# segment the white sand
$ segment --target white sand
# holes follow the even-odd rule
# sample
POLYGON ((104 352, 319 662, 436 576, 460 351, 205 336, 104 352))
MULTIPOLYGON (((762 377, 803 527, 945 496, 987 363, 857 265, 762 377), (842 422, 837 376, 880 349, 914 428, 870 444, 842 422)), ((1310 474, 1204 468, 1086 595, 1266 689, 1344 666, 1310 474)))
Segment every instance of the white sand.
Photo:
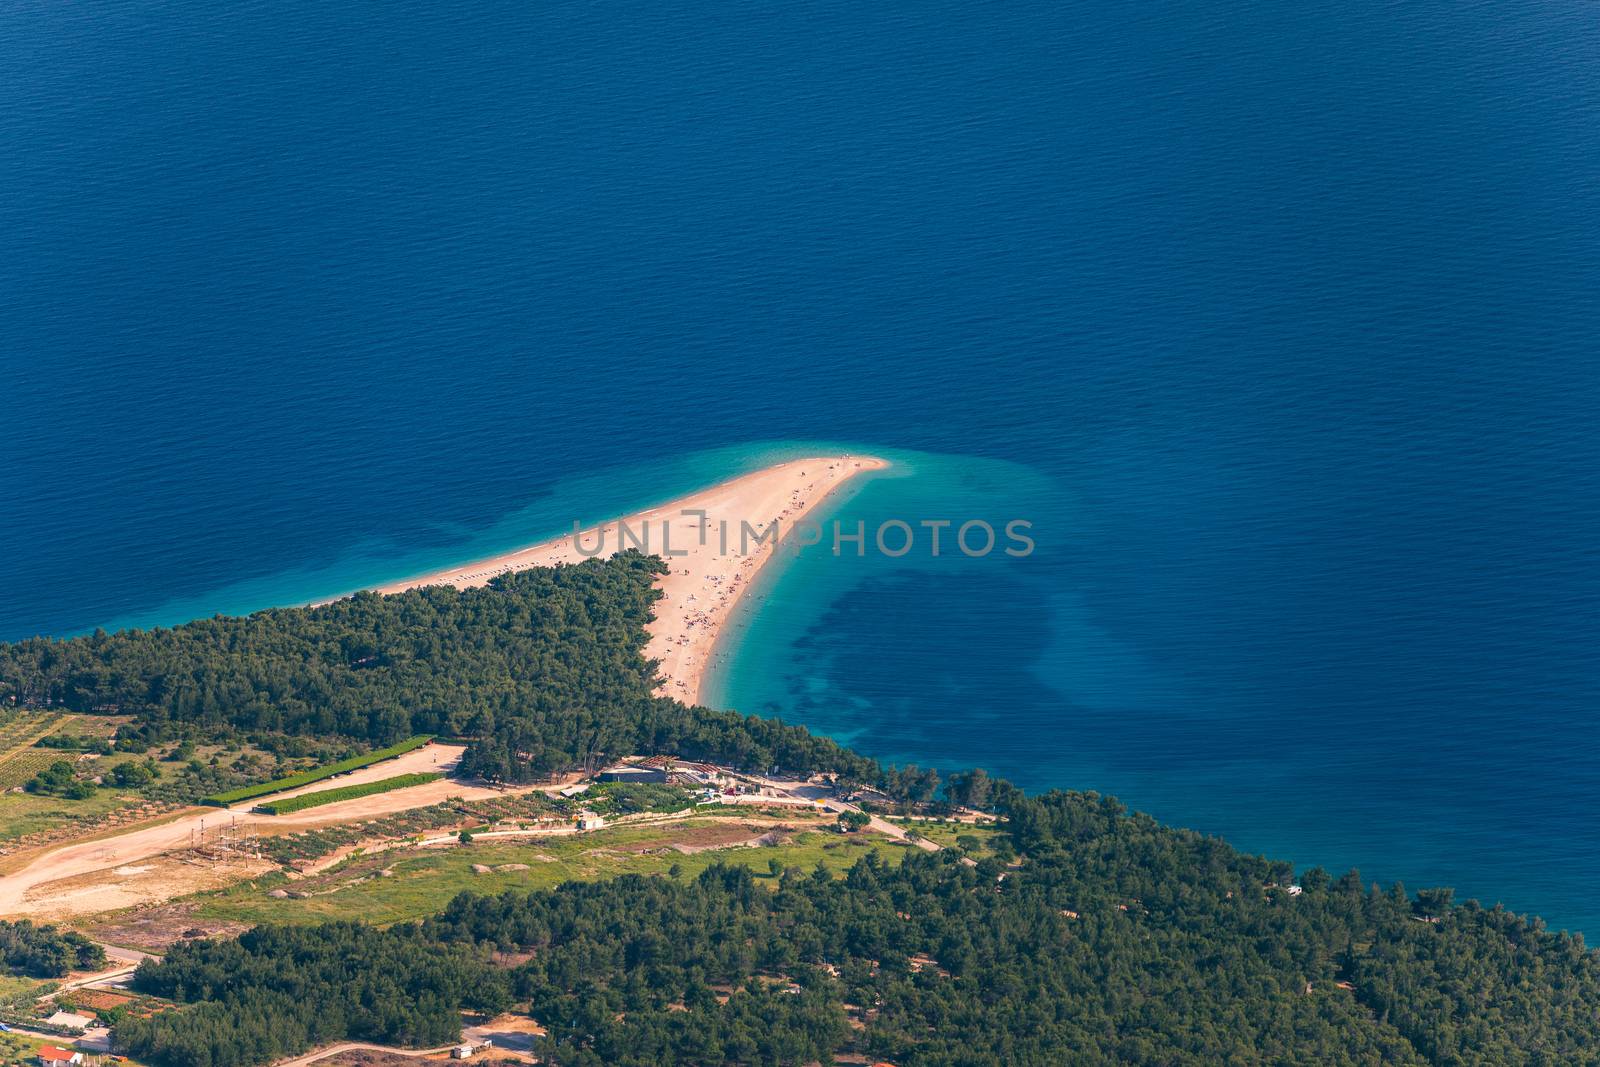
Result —
MULTIPOLYGON (((661 693, 691 703, 699 701, 715 642, 738 600, 749 590, 757 571, 774 556, 774 544, 741 537, 744 524, 759 532, 777 519, 784 534, 854 475, 887 467, 887 461, 871 456, 838 455, 793 460, 744 475, 656 508, 620 519, 637 537, 649 532, 647 552, 666 556, 662 542, 664 525, 674 556, 666 560, 670 572, 658 582, 665 596, 657 605, 645 655, 660 662, 661 693), (701 544, 701 519, 684 511, 704 511, 705 544, 701 544)), ((585 559, 578 546, 595 549, 598 529, 606 538, 597 555, 608 556, 619 550, 616 520, 582 531, 577 540, 571 535, 496 557, 380 587, 379 592, 392 593, 425 585, 450 584, 463 588, 478 586, 507 571, 585 559)))
MULTIPOLYGON (((649 520, 649 552, 663 555, 661 523, 669 523, 672 556, 660 585, 665 597, 657 604, 645 655, 660 662, 661 692, 691 703, 698 699, 717 636, 760 568, 772 558, 776 546, 770 541, 741 544, 742 522, 759 531, 776 519, 785 534, 853 476, 888 466, 876 457, 843 455, 791 461, 753 472, 621 521, 640 536, 649 520), (681 514, 686 509, 705 511, 706 538, 700 544, 700 517, 681 514), (722 543, 723 522, 728 532, 726 549, 722 543)), ((367 819, 456 797, 468 799, 505 795, 503 791, 444 780, 274 817, 250 813, 248 802, 228 811, 210 809, 109 837, 48 849, 15 872, 0 877, 0 916, 63 917, 163 899, 235 881, 272 866, 259 863, 205 877, 193 866, 163 860, 152 870, 130 866, 193 844, 203 824, 209 838, 225 822, 243 831, 282 833, 319 825, 367 819)), ((514 552, 380 588, 385 594, 434 583, 475 587, 506 571, 585 559, 571 535, 514 552)), ((435 744, 332 780, 316 783, 280 797, 419 771, 448 771, 460 757, 460 747, 435 744)), ((598 530, 605 529, 604 556, 618 551, 615 521, 580 533, 582 545, 594 547, 598 530)))

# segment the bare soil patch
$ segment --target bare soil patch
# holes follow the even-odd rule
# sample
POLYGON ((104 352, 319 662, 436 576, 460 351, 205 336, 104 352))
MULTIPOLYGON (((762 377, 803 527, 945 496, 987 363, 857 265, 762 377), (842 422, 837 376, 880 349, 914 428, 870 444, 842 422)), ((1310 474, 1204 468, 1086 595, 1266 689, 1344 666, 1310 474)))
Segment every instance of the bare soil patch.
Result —
POLYGON ((312 1067, 413 1067, 417 1064, 446 1058, 444 1056, 428 1057, 410 1057, 397 1054, 367 1050, 355 1050, 337 1053, 327 1058, 315 1061, 312 1067))
POLYGON ((44 918, 66 918, 128 908, 142 903, 162 902, 204 890, 219 888, 277 869, 270 861, 241 857, 214 863, 187 862, 172 855, 161 855, 117 868, 104 869, 35 884, 28 888, 25 899, 30 914, 44 918))
POLYGON ((240 934, 251 927, 248 923, 208 919, 197 919, 194 914, 198 907, 194 902, 152 906, 126 912, 107 921, 79 926, 82 931, 96 940, 160 954, 176 942, 203 937, 225 937, 240 934))
POLYGON ((738 822, 721 824, 705 824, 686 826, 675 832, 671 842, 645 841, 615 846, 614 851, 632 854, 662 853, 672 851, 688 854, 717 849, 765 844, 769 835, 774 844, 795 832, 792 826, 738 822))
POLYGON ((98 1013, 120 1007, 134 1001, 133 996, 96 989, 82 989, 72 993, 71 999, 79 1007, 86 1007, 98 1013))

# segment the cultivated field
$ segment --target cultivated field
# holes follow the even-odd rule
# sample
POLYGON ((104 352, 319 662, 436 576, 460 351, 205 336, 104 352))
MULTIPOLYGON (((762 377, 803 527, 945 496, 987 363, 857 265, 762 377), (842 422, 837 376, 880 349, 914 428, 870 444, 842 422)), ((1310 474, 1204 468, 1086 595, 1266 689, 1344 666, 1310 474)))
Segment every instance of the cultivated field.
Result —
POLYGON ((350 773, 414 751, 428 744, 431 739, 429 735, 418 735, 397 744, 368 753, 271 781, 243 787, 205 798, 205 803, 223 807, 264 796, 287 792, 303 786, 350 773))
POLYGON ((399 775, 363 784, 341 786, 295 796, 287 799, 271 800, 256 806, 253 810, 272 815, 283 815, 310 808, 421 785, 440 779, 442 775, 435 772, 399 775))
POLYGON ((95 828, 102 828, 128 818, 143 808, 159 808, 126 790, 103 789, 86 798, 70 799, 22 792, 22 786, 59 760, 90 769, 84 773, 103 774, 133 756, 104 756, 82 761, 83 752, 35 746, 40 739, 57 735, 91 738, 109 737, 124 719, 115 717, 14 709, 0 712, 0 854, 95 828))
POLYGON ((54 732, 67 720, 66 714, 28 710, 0 711, 0 790, 22 785, 55 760, 62 758, 62 754, 53 750, 33 748, 34 743, 54 732))

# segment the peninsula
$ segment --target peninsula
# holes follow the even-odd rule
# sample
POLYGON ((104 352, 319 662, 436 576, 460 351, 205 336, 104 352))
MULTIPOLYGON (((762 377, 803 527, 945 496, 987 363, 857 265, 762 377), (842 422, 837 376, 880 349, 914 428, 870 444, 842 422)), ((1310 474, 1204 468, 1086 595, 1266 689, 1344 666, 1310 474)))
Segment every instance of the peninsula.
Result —
POLYGON ((842 454, 791 460, 750 472, 654 508, 585 528, 577 535, 568 535, 499 555, 381 586, 376 591, 391 594, 423 586, 447 584, 462 588, 480 587, 499 575, 519 570, 609 556, 628 546, 664 556, 668 570, 657 584, 664 595, 647 627, 646 657, 658 661, 661 681, 658 693, 692 704, 701 702, 703 685, 718 637, 740 599, 748 593, 757 574, 775 555, 775 541, 740 535, 746 528, 764 532, 775 520, 784 531, 813 514, 820 505, 854 477, 890 466, 886 460, 874 456, 842 454))

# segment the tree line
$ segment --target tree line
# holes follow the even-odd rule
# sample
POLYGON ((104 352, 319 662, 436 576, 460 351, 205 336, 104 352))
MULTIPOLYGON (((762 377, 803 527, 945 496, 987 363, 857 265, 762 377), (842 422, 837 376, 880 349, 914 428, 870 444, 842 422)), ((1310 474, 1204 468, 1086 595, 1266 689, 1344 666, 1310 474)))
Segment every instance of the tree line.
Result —
POLYGON ((204 730, 246 732, 263 740, 285 735, 350 738, 373 747, 421 733, 471 738, 462 773, 516 784, 632 752, 668 752, 755 769, 838 772, 876 782, 883 772, 873 761, 784 723, 691 706, 654 695, 657 666, 642 655, 662 561, 631 551, 610 558, 504 574, 482 588, 426 587, 386 596, 368 592, 318 607, 273 609, 244 617, 214 617, 174 627, 0 643, 0 700, 86 712, 134 714, 139 724, 125 731, 130 745, 204 730))
POLYGON ((74 970, 91 970, 105 965, 106 957, 102 948, 77 932, 64 930, 52 925, 37 925, 27 919, 15 922, 0 921, 0 962, 8 973, 37 978, 59 978, 74 970))
POLYGON ((1007 791, 1012 862, 910 851, 899 864, 868 856, 843 875, 789 868, 760 878, 744 867, 714 866, 692 880, 638 876, 488 897, 462 894, 435 918, 378 932, 351 924, 260 928, 233 941, 178 944, 164 961, 142 964, 134 985, 195 1007, 122 1024, 116 1038, 131 1054, 158 1064, 242 1067, 279 1055, 340 1038, 426 1045, 453 1039, 461 1007, 493 1012, 515 1003, 548 1030, 538 1054, 571 1067, 828 1063, 846 1053, 907 1065, 1106 1064, 1584 1064, 1600 1062, 1600 963, 1580 940, 1497 908, 1455 903, 1447 892, 1364 886, 1356 871, 1336 877, 1241 853, 1216 839, 1164 827, 1097 794, 1054 793, 1033 799, 1007 791))
POLYGON ((206 730, 246 731, 281 747, 340 737, 376 747, 419 732, 472 737, 465 766, 486 778, 515 782, 633 752, 667 752, 761 770, 829 771, 910 804, 962 803, 1005 817, 1006 846, 968 866, 950 852, 859 863, 845 875, 714 867, 693 881, 636 877, 491 898, 462 896, 435 920, 378 931, 352 923, 259 928, 237 939, 176 945, 165 961, 142 964, 136 985, 186 1007, 120 1023, 115 1039, 137 1057, 162 1066, 245 1067, 341 1038, 410 1045, 444 1044, 459 1033, 461 1008, 490 1012, 519 1003, 550 1031, 540 1054, 557 1064, 800 1064, 849 1052, 899 1064, 957 1065, 1083 1063, 1600 1064, 1600 964, 1579 938, 1442 891, 1364 886, 1356 871, 1337 877, 1239 853, 1221 841, 1162 826, 1092 792, 1031 796, 975 770, 941 780, 931 769, 889 769, 796 727, 655 698, 656 667, 642 657, 660 560, 632 554, 504 576, 481 589, 430 588, 162 629, 0 645, 0 700, 138 715, 134 744, 206 730))

